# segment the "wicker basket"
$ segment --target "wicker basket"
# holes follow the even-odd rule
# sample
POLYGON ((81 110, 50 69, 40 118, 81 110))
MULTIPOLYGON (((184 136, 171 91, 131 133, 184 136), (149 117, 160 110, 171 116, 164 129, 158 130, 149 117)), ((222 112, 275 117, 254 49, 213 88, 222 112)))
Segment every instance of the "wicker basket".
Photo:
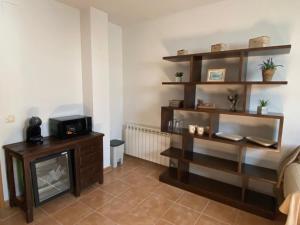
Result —
POLYGON ((222 43, 218 43, 218 44, 211 45, 211 52, 215 52, 224 51, 228 49, 228 46, 226 44, 222 43))
POLYGON ((255 38, 249 40, 249 48, 253 48, 266 47, 270 45, 271 39, 270 37, 266 36, 263 36, 255 38))

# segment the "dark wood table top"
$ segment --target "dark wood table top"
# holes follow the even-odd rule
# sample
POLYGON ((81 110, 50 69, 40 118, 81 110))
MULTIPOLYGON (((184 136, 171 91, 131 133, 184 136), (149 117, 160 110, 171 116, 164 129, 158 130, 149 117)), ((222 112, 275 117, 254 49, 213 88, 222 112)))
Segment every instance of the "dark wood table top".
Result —
POLYGON ((50 148, 52 149, 57 148, 62 148, 65 146, 75 145, 79 142, 82 141, 87 140, 94 137, 103 137, 104 135, 105 134, 95 132, 91 132, 90 134, 78 136, 76 137, 65 139, 59 139, 53 136, 45 137, 44 140, 43 144, 34 144, 30 143, 22 142, 15 143, 3 146, 4 149, 10 151, 23 158, 30 156, 46 151, 50 148))

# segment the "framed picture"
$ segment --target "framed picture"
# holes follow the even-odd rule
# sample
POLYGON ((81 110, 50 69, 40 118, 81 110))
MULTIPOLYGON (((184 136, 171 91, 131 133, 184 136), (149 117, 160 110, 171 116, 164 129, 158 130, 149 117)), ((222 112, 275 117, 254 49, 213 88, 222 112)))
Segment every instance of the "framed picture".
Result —
POLYGON ((223 82, 225 81, 225 77, 226 69, 209 69, 208 71, 207 82, 223 82))

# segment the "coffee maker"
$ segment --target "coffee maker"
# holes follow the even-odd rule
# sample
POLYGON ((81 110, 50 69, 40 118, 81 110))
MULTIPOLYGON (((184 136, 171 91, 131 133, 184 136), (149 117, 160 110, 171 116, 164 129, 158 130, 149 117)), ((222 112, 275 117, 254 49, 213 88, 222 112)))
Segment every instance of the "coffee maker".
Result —
POLYGON ((43 137, 41 135, 41 129, 40 127, 42 123, 42 120, 38 117, 33 117, 29 119, 29 125, 26 131, 26 142, 36 144, 42 144, 43 142, 43 137))

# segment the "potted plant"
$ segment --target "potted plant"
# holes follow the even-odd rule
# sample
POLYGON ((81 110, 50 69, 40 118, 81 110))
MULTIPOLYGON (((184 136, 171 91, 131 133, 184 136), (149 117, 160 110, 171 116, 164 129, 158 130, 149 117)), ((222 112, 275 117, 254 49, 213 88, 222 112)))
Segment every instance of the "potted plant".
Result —
POLYGON ((182 78, 184 74, 183 72, 178 72, 175 74, 176 80, 176 82, 182 82, 182 78))
POLYGON ((272 81, 273 76, 277 68, 278 67, 282 67, 282 65, 275 65, 272 58, 270 58, 268 59, 261 64, 260 63, 260 68, 262 71, 263 81, 272 81))
POLYGON ((267 107, 269 103, 269 100, 266 100, 263 99, 259 100, 259 106, 257 108, 257 113, 260 114, 268 114, 268 109, 267 107))

